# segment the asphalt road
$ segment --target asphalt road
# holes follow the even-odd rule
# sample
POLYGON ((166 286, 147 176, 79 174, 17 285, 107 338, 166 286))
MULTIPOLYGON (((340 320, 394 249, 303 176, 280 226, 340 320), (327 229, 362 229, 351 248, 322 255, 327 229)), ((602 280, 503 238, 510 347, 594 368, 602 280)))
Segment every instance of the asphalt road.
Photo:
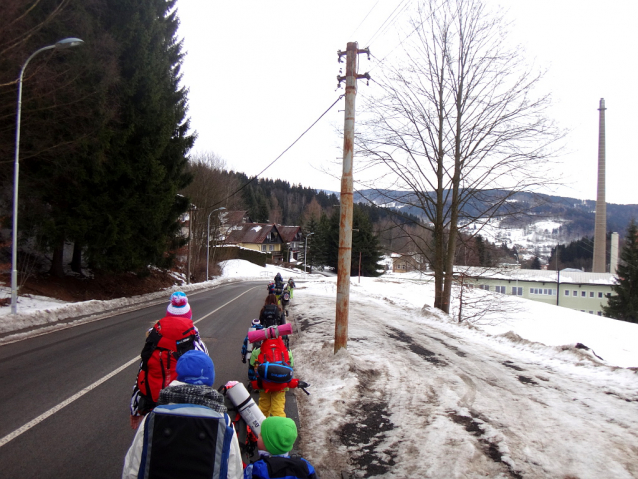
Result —
MULTIPOLYGON (((115 478, 120 476, 124 457, 134 435, 129 426, 128 404, 138 367, 138 360, 147 329, 164 315, 168 300, 164 303, 0 347, 0 478, 115 478), (84 390, 109 374, 113 375, 75 400, 8 441, 20 428, 84 390), (130 361, 120 372, 116 371, 130 361)), ((204 318, 196 324, 216 367, 216 388, 231 380, 247 381, 247 366, 241 362, 241 346, 251 320, 257 316, 266 296, 265 282, 245 282, 224 285, 206 292, 188 294, 194 321, 204 318)))

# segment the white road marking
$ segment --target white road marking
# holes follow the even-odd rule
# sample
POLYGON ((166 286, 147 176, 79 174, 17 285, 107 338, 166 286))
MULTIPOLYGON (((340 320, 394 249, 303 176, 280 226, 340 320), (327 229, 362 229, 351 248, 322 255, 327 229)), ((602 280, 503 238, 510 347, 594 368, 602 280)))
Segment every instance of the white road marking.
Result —
MULTIPOLYGON (((0 448, 19 436, 81 397, 94 389, 106 381, 141 359, 137 356, 118 368, 60 403, 29 422, 0 439, 0 448)), ((257 288, 257 286, 242 293, 221 306, 210 312, 198 320, 194 321, 194 325, 213 314, 245 294, 257 288)))

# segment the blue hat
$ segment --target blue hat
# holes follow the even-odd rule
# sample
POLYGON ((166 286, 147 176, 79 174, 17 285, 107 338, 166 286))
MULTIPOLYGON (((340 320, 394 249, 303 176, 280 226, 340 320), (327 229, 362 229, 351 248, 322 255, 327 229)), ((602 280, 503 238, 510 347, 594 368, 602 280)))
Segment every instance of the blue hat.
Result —
POLYGON ((177 380, 186 383, 196 385, 203 385, 212 386, 215 378, 215 372, 212 360, 208 355, 201 351, 195 350, 191 350, 183 354, 176 363, 177 380))

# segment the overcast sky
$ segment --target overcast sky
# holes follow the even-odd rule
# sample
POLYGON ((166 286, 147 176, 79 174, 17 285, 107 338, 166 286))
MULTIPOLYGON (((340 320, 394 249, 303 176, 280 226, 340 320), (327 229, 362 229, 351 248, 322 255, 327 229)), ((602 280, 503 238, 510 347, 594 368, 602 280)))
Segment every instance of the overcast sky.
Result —
MULTIPOLYGON (((185 52, 183 84, 189 88, 191 127, 199 133, 194 152, 214 152, 225 160, 228 167, 254 176, 279 155, 333 103, 344 90, 336 91, 339 69, 345 66, 337 62, 337 50, 345 50, 348 41, 358 41, 360 49, 368 46, 378 60, 401 54, 407 12, 418 0, 323 0, 319 2, 246 0, 230 2, 203 0, 180 0, 178 7, 185 52)), ((553 95, 552 117, 561 127, 570 130, 560 162, 569 184, 557 191, 559 195, 588 199, 596 199, 598 139, 598 108, 600 97, 606 100, 607 166, 607 203, 638 204, 638 155, 632 141, 638 134, 638 94, 638 63, 636 23, 638 4, 635 0, 534 0, 487 0, 492 5, 503 5, 512 24, 511 44, 523 46, 526 58, 548 71, 541 87, 553 95)), ((342 155, 342 139, 336 129, 343 124, 343 99, 316 126, 262 176, 316 188, 340 191, 340 167, 334 164, 342 155), (322 165, 332 165, 333 177, 322 172, 322 165)), ((374 74, 378 62, 361 56, 359 71, 374 74)), ((359 95, 365 95, 366 84, 359 81, 359 95)))

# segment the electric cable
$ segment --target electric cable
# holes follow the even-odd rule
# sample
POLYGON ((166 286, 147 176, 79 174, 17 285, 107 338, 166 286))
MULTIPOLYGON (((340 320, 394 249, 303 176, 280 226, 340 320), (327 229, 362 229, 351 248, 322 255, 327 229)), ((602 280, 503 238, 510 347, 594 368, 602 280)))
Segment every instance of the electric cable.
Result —
POLYGON ((235 195, 244 189, 253 182, 277 161, 289 150, 309 131, 345 96, 345 94, 341 94, 328 109, 325 110, 305 131, 278 156, 260 172, 243 185, 237 189, 233 192, 229 194, 223 199, 216 203, 209 208, 214 208, 214 207, 223 203, 227 200, 235 195))

